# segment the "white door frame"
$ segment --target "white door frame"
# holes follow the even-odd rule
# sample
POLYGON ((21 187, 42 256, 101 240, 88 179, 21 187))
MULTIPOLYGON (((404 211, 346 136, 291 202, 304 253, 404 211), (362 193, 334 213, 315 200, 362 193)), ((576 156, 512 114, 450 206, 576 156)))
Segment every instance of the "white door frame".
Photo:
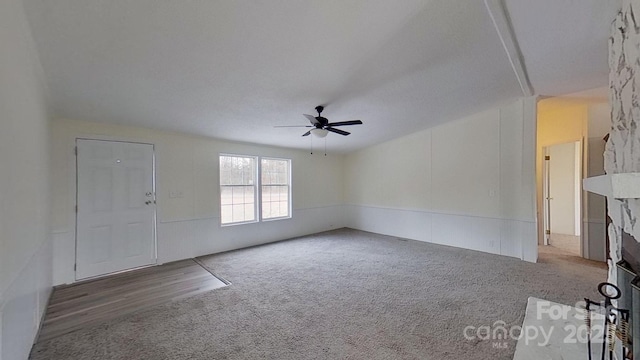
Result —
POLYGON ((543 165, 542 169, 543 173, 543 222, 543 229, 544 245, 550 245, 550 235, 551 221, 550 204, 551 200, 550 193, 550 163, 549 146, 545 146, 543 149, 543 165))
POLYGON ((131 271, 137 269, 158 265, 158 252, 157 229, 157 202, 153 209, 153 250, 154 260, 152 264, 130 269, 127 269, 106 274, 99 275, 94 277, 78 279, 77 274, 78 239, 78 203, 79 199, 78 188, 78 167, 77 146, 78 140, 87 140, 111 142, 139 144, 148 145, 152 146, 152 188, 154 201, 157 201, 156 166, 156 153, 155 144, 142 141, 137 141, 118 139, 113 137, 91 136, 77 136, 74 140, 74 154, 73 154, 75 174, 74 180, 75 184, 74 201, 74 245, 74 281, 85 281, 119 273, 131 271))
POLYGON ((581 139, 551 144, 542 147, 542 194, 537 195, 542 198, 543 214, 542 224, 544 245, 549 245, 549 237, 546 233, 546 230, 550 229, 550 225, 551 215, 548 207, 550 206, 548 199, 549 193, 549 185, 547 182, 549 179, 549 161, 545 160, 549 153, 549 148, 555 145, 574 143, 576 144, 576 162, 579 168, 576 174, 578 182, 576 185, 576 194, 575 198, 576 204, 576 227, 579 233, 580 256, 584 258, 588 258, 585 241, 587 238, 582 222, 586 198, 585 192, 582 188, 582 180, 586 177, 585 170, 585 161, 587 161, 585 154, 585 142, 582 137, 581 139))

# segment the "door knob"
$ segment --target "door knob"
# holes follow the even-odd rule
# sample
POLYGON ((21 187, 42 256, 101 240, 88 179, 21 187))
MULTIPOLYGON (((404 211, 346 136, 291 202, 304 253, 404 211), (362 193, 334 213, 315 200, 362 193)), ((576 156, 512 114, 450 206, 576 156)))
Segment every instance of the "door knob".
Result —
POLYGON ((151 197, 152 196, 152 192, 148 192, 146 193, 145 194, 146 197, 151 197))

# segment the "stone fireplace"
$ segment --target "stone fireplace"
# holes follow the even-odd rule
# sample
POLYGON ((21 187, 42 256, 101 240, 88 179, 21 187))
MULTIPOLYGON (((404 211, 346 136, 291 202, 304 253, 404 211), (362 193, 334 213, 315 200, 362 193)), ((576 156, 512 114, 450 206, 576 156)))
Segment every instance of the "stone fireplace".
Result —
POLYGON ((631 310, 630 316, 631 322, 631 348, 634 360, 640 358, 640 279, 638 270, 634 269, 624 259, 617 263, 618 279, 618 286, 622 295, 618 301, 618 308, 627 309, 631 310))
MULTIPOLYGON (((608 282, 616 284, 621 289, 621 296, 617 303, 618 308, 630 310, 631 340, 633 355, 633 359, 640 359, 640 242, 631 234, 624 230, 634 226, 628 223, 633 215, 625 206, 630 201, 637 201, 640 196, 640 173, 620 173, 618 174, 611 174, 585 179, 584 184, 584 189, 607 197, 608 201, 608 213, 612 220, 609 228, 610 252, 608 261, 609 269, 609 275, 608 282), (612 218, 612 212, 617 212, 618 218, 612 218), (628 225, 625 229, 625 220, 628 225), (612 207, 613 202, 616 206, 612 207)), ((617 359, 623 359, 620 354, 617 359)))
POLYGON ((636 241, 629 233, 623 232, 622 236, 621 253, 623 261, 626 263, 630 270, 637 274, 640 273, 640 242, 636 241))
POLYGON ((611 116, 612 124, 604 155, 606 175, 585 180, 584 189, 607 197, 607 212, 611 222, 608 228, 609 246, 608 262, 609 270, 608 282, 617 284, 623 294, 617 306, 632 310, 631 317, 634 359, 640 359, 640 280, 638 276, 640 269, 640 133, 638 127, 640 121, 640 0, 622 0, 622 7, 611 27, 611 34, 609 42, 610 93, 611 116))
POLYGON ((616 265, 617 276, 616 283, 620 289, 622 294, 618 302, 618 308, 630 309, 631 331, 631 339, 633 358, 640 359, 640 261, 640 243, 633 238, 630 234, 622 233, 622 244, 621 249, 622 259, 616 265))

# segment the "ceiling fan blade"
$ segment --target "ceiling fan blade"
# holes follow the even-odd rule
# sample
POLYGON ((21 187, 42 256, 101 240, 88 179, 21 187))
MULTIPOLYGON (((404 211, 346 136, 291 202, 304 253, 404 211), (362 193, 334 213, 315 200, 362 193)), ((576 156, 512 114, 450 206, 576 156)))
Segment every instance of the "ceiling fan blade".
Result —
POLYGON ((301 136, 304 136, 302 137, 307 136, 311 134, 311 131, 308 131, 301 136))
POLYGON ((351 133, 338 129, 337 129, 330 127, 326 127, 325 129, 332 132, 342 135, 346 136, 350 134, 351 133))
POLYGON ((320 124, 320 123, 314 116, 306 114, 302 114, 311 122, 311 124, 315 126, 316 124, 320 124))
POLYGON ((349 120, 351 121, 346 121, 331 123, 327 124, 327 126, 339 126, 352 125, 356 125, 363 124, 361 120, 349 120))
POLYGON ((290 126, 274 126, 274 128, 282 128, 299 127, 304 127, 308 128, 311 127, 315 127, 310 125, 305 126, 301 125, 292 125, 290 126))

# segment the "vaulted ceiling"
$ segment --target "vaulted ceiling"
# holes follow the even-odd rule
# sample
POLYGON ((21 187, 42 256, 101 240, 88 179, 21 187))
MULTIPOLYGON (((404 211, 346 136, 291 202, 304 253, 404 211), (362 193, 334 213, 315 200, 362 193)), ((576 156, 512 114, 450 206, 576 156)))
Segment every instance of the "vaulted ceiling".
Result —
MULTIPOLYGON (((84 120, 110 122, 179 131, 230 140, 308 149, 310 138, 300 136, 305 128, 273 128, 277 125, 308 125, 303 113, 314 114, 315 105, 326 105, 324 115, 331 121, 362 119, 365 125, 348 127, 351 136, 328 135, 327 148, 335 152, 348 152, 435 125, 523 96, 523 91, 484 0, 188 0, 24 0, 49 87, 56 116, 84 120)), ((534 93, 544 95, 559 95, 608 85, 607 43, 610 24, 621 0, 506 0, 500 2, 534 93)))

